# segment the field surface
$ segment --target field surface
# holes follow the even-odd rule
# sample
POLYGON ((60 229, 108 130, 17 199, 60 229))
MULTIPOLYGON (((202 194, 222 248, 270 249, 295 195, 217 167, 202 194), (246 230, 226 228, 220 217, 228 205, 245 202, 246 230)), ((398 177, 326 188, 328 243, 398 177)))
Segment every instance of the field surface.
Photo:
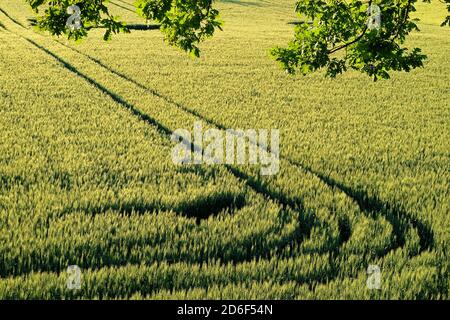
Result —
MULTIPOLYGON (((158 30, 132 32, 103 43, 100 30, 78 44, 36 32, 28 20, 34 15, 23 0, 0 0, 0 299, 175 299, 449 299, 450 240, 450 29, 438 27, 446 13, 441 3, 419 5, 420 33, 413 33, 407 45, 421 47, 429 58, 424 68, 407 74, 392 73, 392 80, 376 82, 352 71, 331 81, 318 74, 305 77, 287 75, 267 56, 270 47, 286 44, 293 34, 293 0, 220 1, 224 30, 202 46, 202 58, 193 60, 178 50, 167 46, 158 30), (191 129, 197 120, 211 128, 273 128, 281 131, 281 164, 278 176, 263 177, 256 166, 174 166, 171 157, 171 133, 179 128, 191 129), (83 270, 82 290, 69 290, 66 285, 68 265, 77 265, 83 270), (368 290, 366 270, 370 264, 381 267, 381 290, 368 290)), ((133 11, 132 0, 110 0, 109 8, 130 24, 143 23, 133 11)))

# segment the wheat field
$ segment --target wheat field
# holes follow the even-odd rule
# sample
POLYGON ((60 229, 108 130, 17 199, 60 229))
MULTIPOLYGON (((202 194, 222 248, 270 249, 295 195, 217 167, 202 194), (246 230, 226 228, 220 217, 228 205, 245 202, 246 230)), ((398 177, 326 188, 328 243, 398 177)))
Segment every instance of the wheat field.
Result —
MULTIPOLYGON (((392 73, 392 80, 376 82, 353 71, 331 80, 318 73, 306 77, 286 75, 267 54, 273 46, 286 44, 293 35, 294 0, 219 1, 224 30, 202 45, 202 58, 194 59, 165 43, 159 30, 134 30, 129 34, 117 35, 105 43, 97 30, 79 44, 37 32, 29 23, 34 14, 23 0, 0 0, 0 299, 449 299, 450 282, 450 194, 450 30, 439 26, 446 13, 442 3, 420 4, 417 15, 421 32, 414 32, 406 44, 421 47, 428 58, 425 68, 406 73, 392 73), (280 172, 275 176, 263 176, 256 165, 174 165, 171 156, 171 133, 180 128, 190 128, 200 120, 206 128, 278 128, 281 134, 280 172), (66 268, 74 264, 82 269, 82 289, 68 290, 66 268), (367 287, 367 269, 370 264, 381 267, 381 288, 375 291, 367 287)), ((143 23, 133 11, 132 0, 110 0, 108 7, 130 24, 143 23)))

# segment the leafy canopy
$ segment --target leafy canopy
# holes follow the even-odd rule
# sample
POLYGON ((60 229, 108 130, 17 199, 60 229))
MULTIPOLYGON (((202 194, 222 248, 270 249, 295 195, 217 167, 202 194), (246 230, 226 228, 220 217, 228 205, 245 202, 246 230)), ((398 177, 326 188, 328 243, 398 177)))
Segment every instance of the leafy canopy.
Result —
MULTIPOLYGON (((327 76, 334 77, 350 69, 354 69, 373 77, 375 81, 380 78, 389 78, 389 71, 408 71, 421 66, 426 58, 419 48, 409 49, 403 46, 408 35, 415 30, 419 30, 410 13, 416 11, 415 6, 418 0, 298 0, 295 9, 301 20, 296 26, 294 39, 285 47, 278 47, 271 50, 271 54, 288 73, 297 73, 306 74, 325 68, 327 76), (378 10, 375 14, 379 14, 378 26, 373 28, 374 8, 378 10)), ((136 12, 146 20, 154 21, 160 25, 168 43, 196 56, 200 56, 199 43, 213 35, 216 29, 221 29, 222 23, 219 17, 219 11, 213 7, 214 0, 135 0, 136 12)), ((113 34, 130 31, 126 24, 110 13, 106 4, 109 0, 26 0, 39 15, 37 19, 37 27, 58 36, 65 35, 70 39, 78 40, 86 36, 92 28, 105 28, 104 40, 109 40, 113 34), (67 9, 72 5, 77 5, 82 12, 80 28, 68 28, 66 24, 70 15, 67 9)), ((442 24, 450 26, 450 14, 442 24)), ((450 0, 439 0, 446 3, 450 13, 450 0)), ((428 3, 432 0, 421 0, 428 3)))
MULTIPOLYGON (((371 0, 367 1, 315 0, 297 0, 296 12, 304 20, 296 27, 295 37, 286 48, 279 47, 272 50, 271 55, 290 73, 300 72, 306 74, 324 68, 327 76, 334 77, 350 68, 372 76, 376 80, 380 78, 389 78, 389 71, 407 71, 422 66, 426 56, 422 54, 420 47, 409 50, 402 46, 410 32, 414 30, 419 31, 415 21, 410 17, 411 13, 416 11, 415 6, 418 0, 371 0), (371 27, 371 11, 374 7, 378 8, 380 23, 378 28, 371 27)), ((450 25, 450 16, 448 16, 441 26, 450 25)), ((450 13, 450 0, 446 0, 448 10, 450 13)))
MULTIPOLYGON (((165 35, 169 44, 176 46, 198 57, 200 53, 198 46, 201 41, 213 35, 216 28, 221 28, 221 22, 219 18, 219 12, 213 8, 213 0, 137 0, 135 4, 137 13, 147 20, 155 21, 161 25, 161 30, 165 35)), ((53 35, 66 35, 70 39, 78 40, 86 36, 91 29, 98 28, 105 29, 104 40, 110 40, 112 35, 122 32, 129 33, 129 28, 115 16, 111 15, 106 4, 109 0, 26 0, 37 13, 43 12, 37 19, 37 26, 42 30, 48 31, 53 35), (81 28, 72 29, 65 26, 70 15, 66 10, 73 5, 77 5, 82 13, 81 18, 81 28)))

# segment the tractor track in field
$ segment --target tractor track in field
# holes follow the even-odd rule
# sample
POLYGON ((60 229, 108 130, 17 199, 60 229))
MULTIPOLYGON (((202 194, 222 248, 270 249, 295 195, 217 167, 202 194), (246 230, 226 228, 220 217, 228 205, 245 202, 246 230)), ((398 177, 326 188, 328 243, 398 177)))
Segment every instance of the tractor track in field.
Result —
MULTIPOLYGON (((36 48, 45 53, 57 61, 61 66, 90 84, 111 98, 115 102, 131 112, 135 116, 149 125, 156 129, 159 134, 169 140, 172 133, 172 131, 148 115, 143 113, 125 100, 96 81, 78 70, 68 62, 46 48, 25 36, 16 33, 10 30, 7 30, 12 34, 24 40, 36 48)), ((258 189, 254 187, 254 183, 244 180, 247 186, 256 193, 281 205, 294 211, 301 213, 298 208, 294 208, 282 198, 273 193, 262 192, 260 188, 258 189)), ((241 176, 237 175, 235 171, 228 171, 239 180, 243 180, 241 176)), ((241 261, 237 261, 237 263, 249 261, 255 258, 254 256, 249 256, 248 258, 241 261)), ((270 252, 259 258, 270 259, 270 252)), ((293 241, 289 241, 286 246, 290 245, 293 241)), ((303 240, 302 236, 299 240, 303 240)), ((312 224, 311 222, 306 225, 312 224)))
MULTIPOLYGON (((399 220, 402 218, 409 220, 410 224, 417 229, 421 237, 421 244, 424 250, 432 248, 434 236, 432 230, 426 225, 420 221, 414 218, 404 210, 394 207, 387 203, 383 202, 378 198, 369 196, 364 190, 356 190, 321 173, 316 171, 310 167, 286 156, 280 155, 280 158, 286 161, 293 166, 320 179, 328 187, 337 189, 343 193, 357 204, 361 211, 371 216, 375 216, 374 211, 384 216, 394 227, 399 242, 397 247, 403 246, 404 240, 405 228, 400 226, 399 220)), ((139 88, 163 100, 168 103, 216 128, 224 131, 230 129, 214 120, 206 117, 196 111, 189 108, 167 96, 156 91, 144 85, 122 73, 104 64, 103 62, 59 41, 56 41, 63 46, 87 58, 113 74, 133 84, 139 88)), ((288 203, 284 200, 283 205, 288 203)))
MULTIPOLYGON (((279 156, 290 165, 317 178, 325 185, 332 190, 336 190, 344 194, 356 204, 361 212, 371 217, 381 215, 392 225, 396 239, 395 244, 388 250, 394 250, 404 246, 408 227, 417 230, 420 240, 420 247, 419 254, 426 250, 432 249, 434 245, 433 230, 417 219, 413 218, 411 214, 371 196, 362 190, 355 190, 311 168, 288 157, 279 156)), ((136 107, 106 87, 81 72, 75 67, 48 49, 23 35, 13 32, 4 27, 4 29, 21 38, 59 62, 62 66, 98 89, 124 108, 128 109, 134 115, 156 129, 163 136, 170 138, 172 131, 161 123, 136 107)), ((228 130, 225 126, 201 114, 146 86, 105 64, 99 60, 61 42, 53 40, 61 45, 85 57, 107 71, 127 81, 145 91, 163 100, 181 110, 221 130, 228 130)), ((239 180, 243 180, 249 187, 257 193, 280 204, 285 207, 301 213, 302 205, 294 204, 291 199, 283 194, 277 194, 266 187, 257 179, 250 176, 241 170, 227 166, 228 171, 239 180)), ((342 237, 340 244, 330 255, 330 261, 339 254, 340 248, 348 239, 349 235, 342 237)), ((29 29, 0 8, 0 12, 21 28, 29 29)), ((338 273, 328 276, 327 281, 338 276, 338 273)))
MULTIPOLYGON (((376 210, 395 226, 399 226, 401 224, 399 220, 401 218, 408 220, 409 224, 415 227, 421 236, 421 243, 423 251, 424 250, 433 248, 433 233, 431 229, 420 221, 416 220, 408 213, 403 210, 394 208, 389 204, 370 196, 364 190, 355 190, 321 173, 314 170, 310 167, 288 157, 280 155, 280 158, 286 161, 291 165, 320 179, 324 184, 333 189, 337 189, 351 199, 357 204, 361 211, 372 216, 376 210)), ((140 83, 121 72, 114 69, 95 58, 57 40, 52 40, 84 57, 85 57, 109 72, 131 83, 141 89, 159 98, 181 110, 191 115, 220 130, 227 130, 228 128, 212 119, 208 118, 165 95, 140 83)), ((157 127, 158 131, 167 135, 171 135, 172 131, 148 115, 140 111, 117 95, 90 78, 81 73, 69 63, 65 61, 47 49, 26 38, 26 40, 56 59, 65 67, 71 71, 76 73, 84 79, 109 95, 118 103, 124 106, 141 119, 145 121, 149 124, 157 127)), ((292 204, 278 196, 270 195, 265 196, 284 205, 291 207, 292 204)), ((4 13, 10 20, 22 28, 27 29, 23 24, 13 18, 6 12, 0 8, 0 12, 4 13)), ((397 247, 401 247, 405 241, 400 228, 396 228, 399 243, 397 247)), ((236 175, 236 170, 232 175, 236 175)))
POLYGON ((113 2, 115 1, 110 1, 110 3, 120 8, 133 13, 135 14, 137 13, 130 8, 128 8, 120 4, 113 2))
MULTIPOLYGON (((23 25, 23 24, 16 20, 12 17, 4 10, 0 7, 0 12, 2 13, 9 19, 14 23, 23 28, 28 29, 28 28, 23 25)), ((5 28, 6 30, 6 27, 5 28)))
MULTIPOLYGON (((304 164, 280 154, 280 158, 286 161, 291 165, 320 179, 325 184, 331 188, 337 189, 343 193, 357 204, 361 211, 371 216, 374 216, 374 210, 378 212, 386 218, 393 225, 396 230, 399 243, 398 248, 404 244, 403 234, 407 231, 399 226, 400 224, 399 219, 403 218, 409 220, 410 224, 416 228, 421 236, 421 244, 425 250, 433 248, 434 236, 432 230, 426 225, 420 221, 412 217, 412 215, 401 209, 384 202, 377 198, 369 196, 364 190, 356 190, 321 173, 304 164)), ((133 84, 139 88, 163 100, 168 103, 216 128, 224 131, 230 129, 214 120, 209 118, 161 93, 142 84, 119 71, 113 69, 97 59, 72 47, 58 41, 56 41, 65 47, 87 58, 113 74, 133 84)))
MULTIPOLYGON (((138 118, 157 130, 161 136, 165 137, 169 142, 172 131, 167 128, 151 117, 137 109, 131 104, 94 80, 79 71, 69 63, 46 48, 40 45, 28 38, 10 31, 13 34, 23 39, 38 49, 44 52, 60 63, 63 67, 84 80, 111 98, 115 102, 129 111, 138 118)), ((280 197, 274 193, 263 192, 261 188, 256 188, 253 182, 242 179, 243 175, 239 175, 234 171, 228 170, 236 179, 244 181, 248 187, 256 193, 279 204, 284 208, 288 208, 293 211, 301 213, 298 208, 293 208, 290 203, 286 202, 284 198, 280 197)), ((250 256, 246 258, 235 262, 239 263, 250 261, 256 257, 250 256)), ((265 259, 270 259, 270 252, 265 255, 259 257, 265 259)), ((190 208, 185 216, 191 216, 194 210, 190 208)), ((235 207, 237 209, 244 204, 237 203, 235 207)), ((302 240, 305 234, 302 234, 298 240, 302 240)), ((293 242, 289 241, 286 245, 287 247, 293 242)), ((312 225, 312 222, 307 222, 307 226, 312 225)), ((305 231, 307 236, 308 230, 305 231)))

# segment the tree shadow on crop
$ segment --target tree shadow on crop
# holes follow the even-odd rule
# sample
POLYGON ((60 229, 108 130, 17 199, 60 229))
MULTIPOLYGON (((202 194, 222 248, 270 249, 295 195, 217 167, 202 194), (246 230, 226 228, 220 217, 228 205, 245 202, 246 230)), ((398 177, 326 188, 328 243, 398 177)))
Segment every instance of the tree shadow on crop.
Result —
POLYGON ((290 25, 297 25, 295 26, 300 25, 305 24, 305 23, 309 25, 313 25, 313 22, 311 21, 292 21, 287 23, 290 25))
POLYGON ((127 28, 130 30, 142 31, 151 30, 159 30, 161 27, 161 25, 155 24, 127 24, 127 28))

